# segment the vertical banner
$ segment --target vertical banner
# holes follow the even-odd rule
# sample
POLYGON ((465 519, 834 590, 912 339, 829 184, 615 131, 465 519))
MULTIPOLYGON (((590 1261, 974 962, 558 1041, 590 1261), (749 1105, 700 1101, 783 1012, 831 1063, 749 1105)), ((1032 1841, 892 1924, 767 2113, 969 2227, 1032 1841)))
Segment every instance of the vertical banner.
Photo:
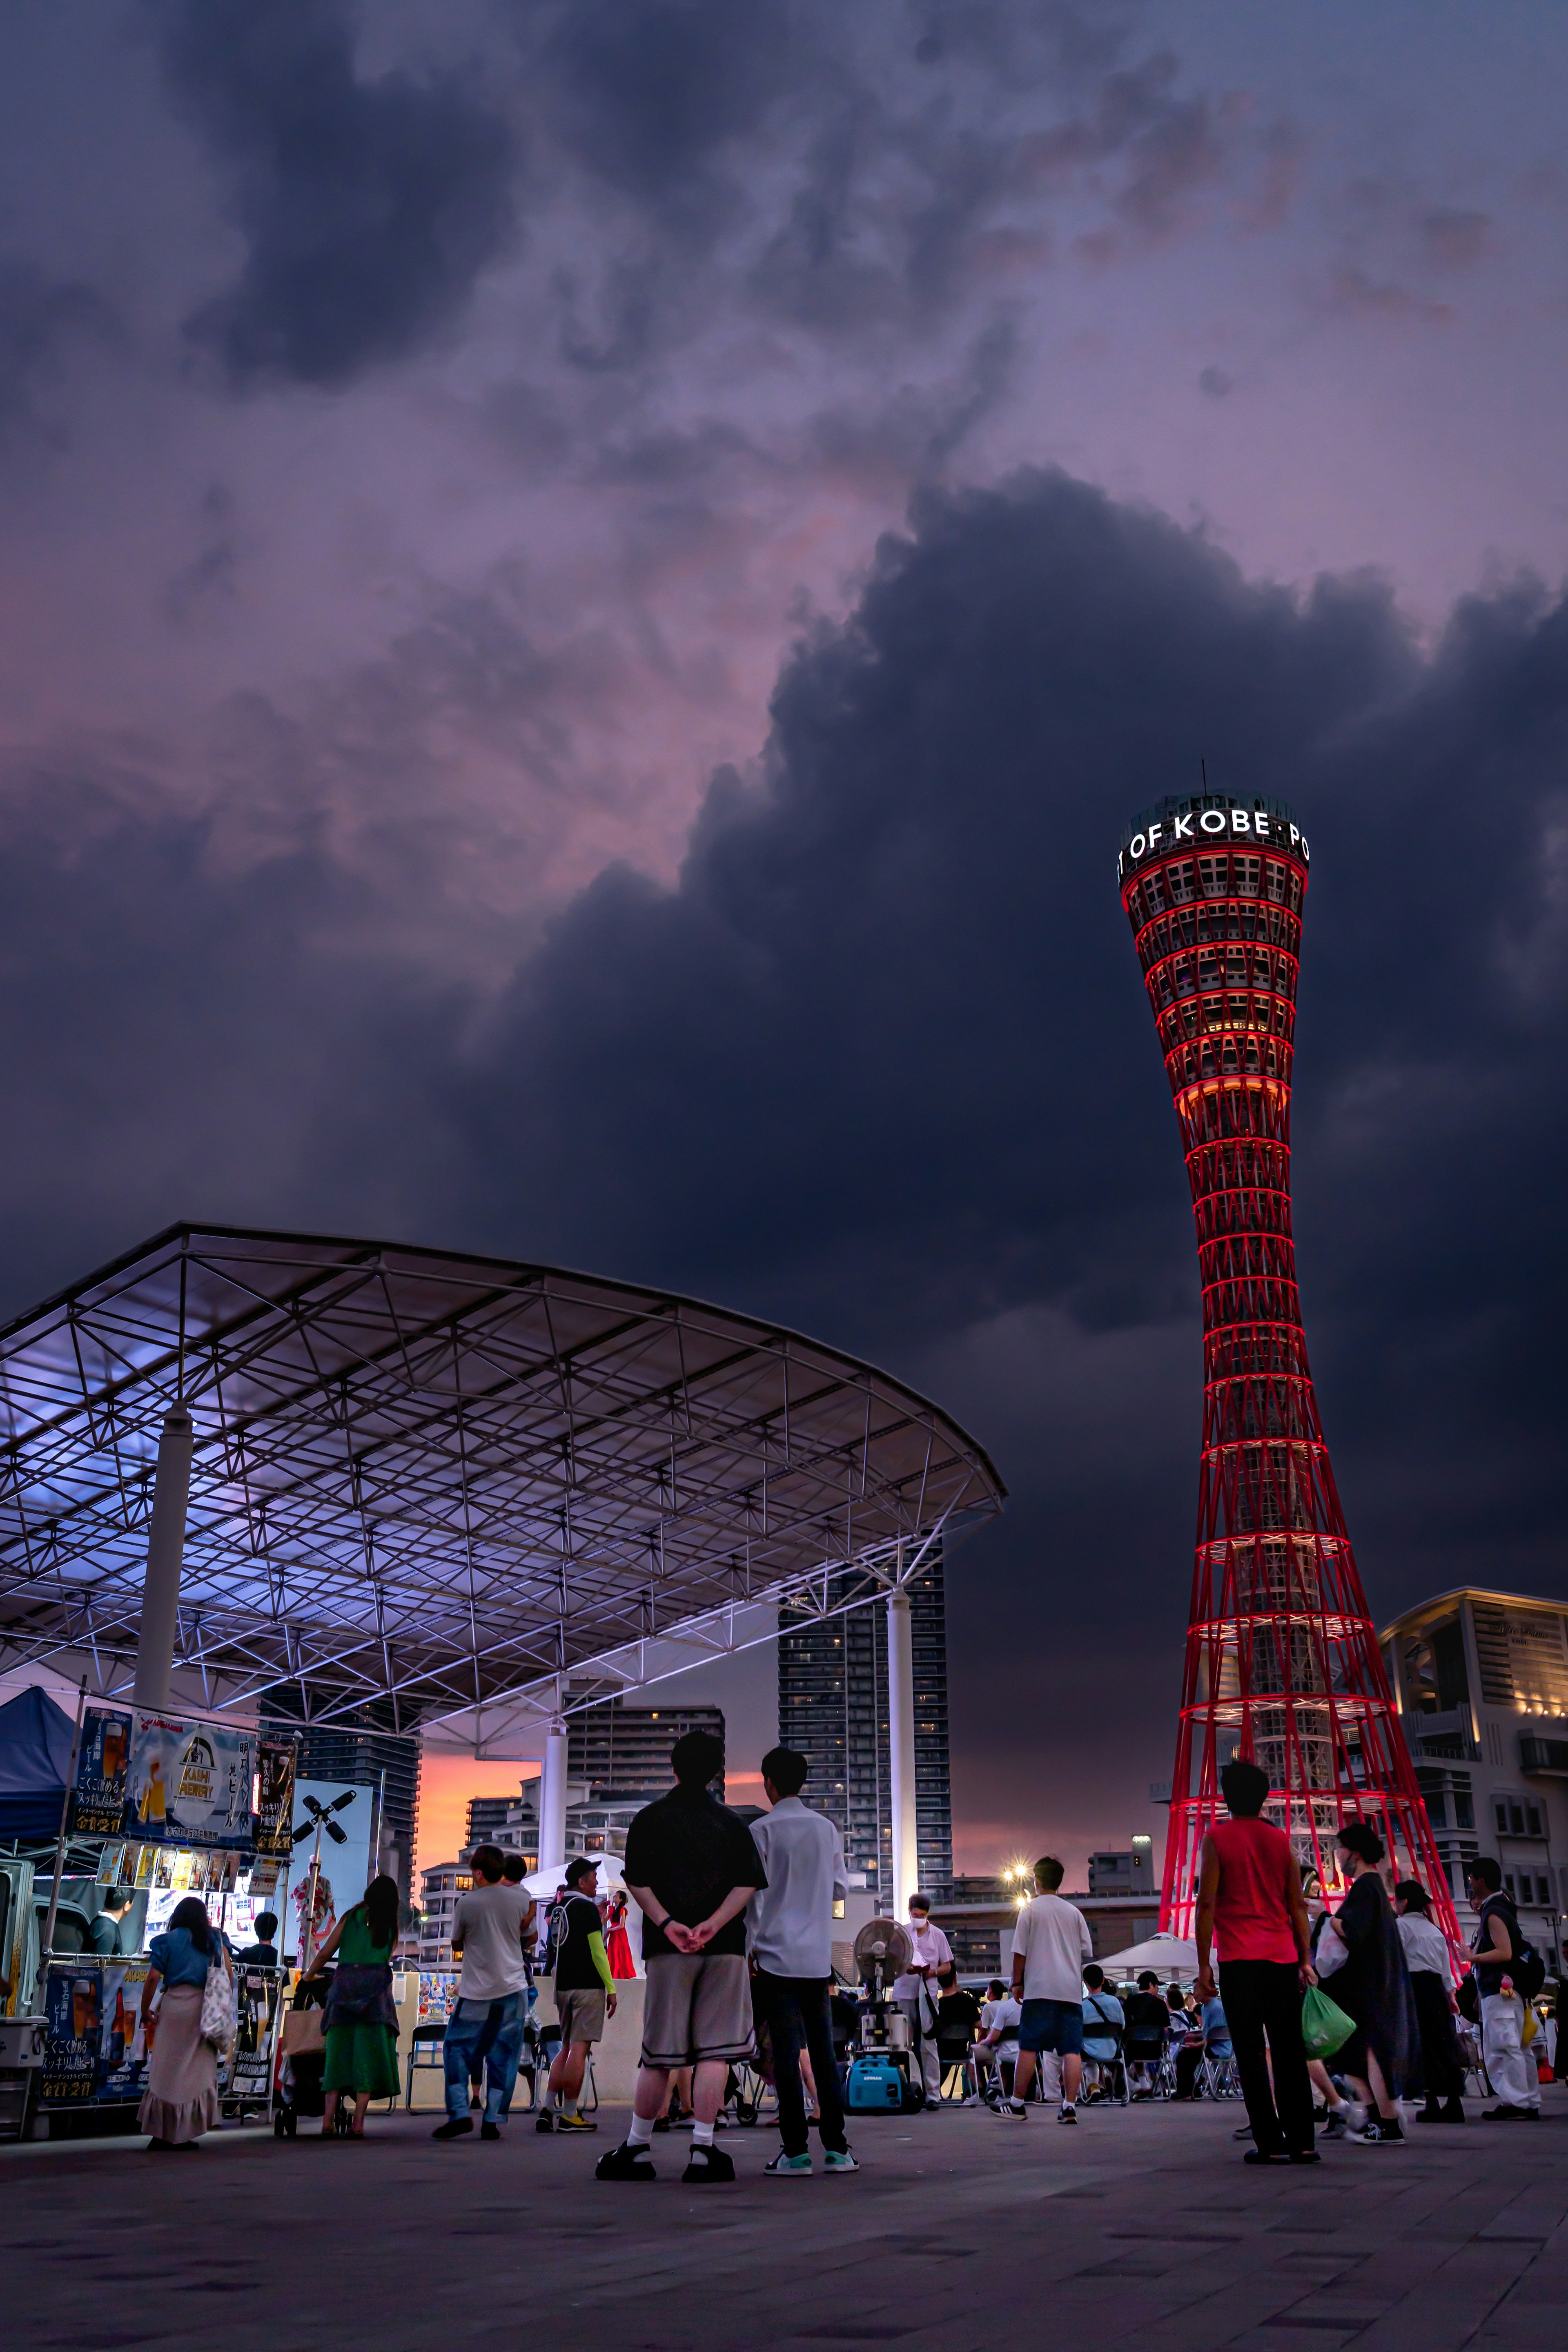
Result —
POLYGON ((272 2042, 272 2030, 279 1996, 279 1979, 278 1970, 241 1966, 237 1970, 237 2036, 232 2063, 231 2093, 243 2099, 263 2104, 268 2095, 268 2066, 272 2042))
POLYGON ((50 1966, 45 2000, 46 2037, 40 2095, 47 2106, 135 2101, 144 2091, 149 2049, 140 2021, 140 2002, 150 1968, 147 1959, 103 1962, 85 1958, 50 1966))
POLYGON ((292 1853, 292 1821, 297 1749, 294 1742, 262 1738, 258 1748, 258 1801, 255 1827, 255 1851, 261 1855, 284 1858, 292 1853))
POLYGON ((72 1834, 116 1836, 122 1829, 127 1799, 132 1740, 132 1717, 130 1709, 88 1706, 83 1717, 69 1824, 72 1834))
POLYGON ((126 1836, 189 1849, 212 1847, 249 1850, 252 1832, 251 1795, 256 1771, 256 1733, 229 1725, 136 1710, 133 1715, 131 1766, 123 1826, 126 1836))

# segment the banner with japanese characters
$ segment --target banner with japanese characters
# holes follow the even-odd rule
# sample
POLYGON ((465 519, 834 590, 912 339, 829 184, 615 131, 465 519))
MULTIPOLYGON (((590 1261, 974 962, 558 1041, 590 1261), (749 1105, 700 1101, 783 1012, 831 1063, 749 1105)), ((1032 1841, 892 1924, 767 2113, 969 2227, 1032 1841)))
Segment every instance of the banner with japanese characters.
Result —
POLYGON ((116 1836, 122 1831, 126 1809, 133 1719, 130 1709, 89 1706, 83 1715, 69 1827, 74 1834, 116 1836))

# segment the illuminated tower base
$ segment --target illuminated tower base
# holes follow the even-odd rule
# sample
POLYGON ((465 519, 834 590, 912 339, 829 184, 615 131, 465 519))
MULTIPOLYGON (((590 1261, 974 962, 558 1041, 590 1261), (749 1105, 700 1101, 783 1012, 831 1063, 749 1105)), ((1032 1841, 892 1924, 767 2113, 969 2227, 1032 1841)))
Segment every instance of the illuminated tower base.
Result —
POLYGON ((1289 1109, 1297 975, 1310 851, 1297 819, 1281 802, 1208 793, 1163 801, 1127 828, 1117 865, 1182 1129, 1196 1224, 1204 1302, 1205 1399, 1197 1538, 1163 1885, 1162 1926, 1190 1937, 1202 1838, 1223 1809, 1217 1774, 1235 1755, 1254 1759, 1271 1778, 1268 1815, 1289 1832, 1308 1881, 1337 1894, 1333 1833, 1347 1818, 1365 1818, 1380 1831, 1394 1874, 1422 1879, 1445 1932, 1458 1940, 1450 1891, 1431 1836, 1343 1520, 1315 1402, 1296 1286, 1289 1193, 1289 1109))

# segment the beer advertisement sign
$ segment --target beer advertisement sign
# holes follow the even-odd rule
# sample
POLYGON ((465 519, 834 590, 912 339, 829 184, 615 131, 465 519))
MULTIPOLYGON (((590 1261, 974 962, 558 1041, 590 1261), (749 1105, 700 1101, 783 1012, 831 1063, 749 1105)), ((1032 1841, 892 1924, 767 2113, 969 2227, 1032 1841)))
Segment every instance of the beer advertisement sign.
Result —
POLYGON ((256 1769, 257 1736, 252 1729, 139 1710, 134 1713, 130 1779, 123 1827, 126 1834, 146 1842, 191 1848, 249 1849, 252 1836, 251 1796, 256 1769))
POLYGON ((259 1855, 286 1856, 292 1853, 292 1821, 297 1750, 294 1742, 262 1738, 258 1743, 258 1799, 255 1831, 255 1849, 259 1855))
POLYGON ((125 1819, 133 1718, 129 1709, 89 1706, 84 1712, 72 1801, 71 1830, 76 1834, 111 1836, 120 1834, 125 1819))

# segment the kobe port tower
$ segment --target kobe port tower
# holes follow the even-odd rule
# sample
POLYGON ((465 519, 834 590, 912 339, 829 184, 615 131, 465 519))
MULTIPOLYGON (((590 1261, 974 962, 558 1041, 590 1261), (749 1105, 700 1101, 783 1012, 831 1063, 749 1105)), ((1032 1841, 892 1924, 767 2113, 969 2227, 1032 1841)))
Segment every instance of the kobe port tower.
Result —
POLYGON ((1134 818, 1121 836, 1117 872, 1169 1078, 1190 1182, 1203 1289, 1204 1401, 1195 1549, 1163 1891, 1162 1926, 1191 1937, 1202 1838, 1222 1808, 1217 1774, 1237 1755, 1257 1761, 1272 1783, 1267 1814, 1290 1835, 1308 1886, 1338 1893, 1334 1833, 1347 1818, 1374 1824, 1399 1874, 1423 1879, 1446 1933, 1458 1940, 1447 1884, 1433 1843, 1337 1494, 1310 1375, 1296 1276, 1290 1201, 1290 1111, 1298 975, 1310 872, 1310 842, 1297 814, 1279 799, 1207 792, 1161 801, 1134 818))

